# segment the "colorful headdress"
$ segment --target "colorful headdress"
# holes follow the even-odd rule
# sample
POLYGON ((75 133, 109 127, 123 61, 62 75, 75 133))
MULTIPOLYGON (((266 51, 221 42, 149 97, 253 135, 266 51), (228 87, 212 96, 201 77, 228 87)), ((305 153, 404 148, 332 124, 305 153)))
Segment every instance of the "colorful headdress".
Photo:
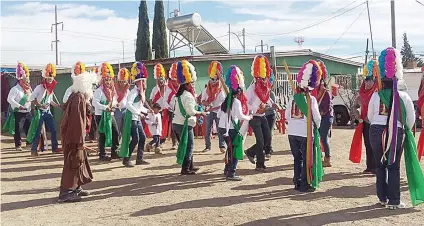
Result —
POLYGON ((130 74, 128 69, 126 68, 121 68, 119 71, 118 80, 121 81, 128 81, 130 77, 130 74))
POLYGON ((166 78, 166 73, 164 68, 162 64, 158 63, 160 64, 156 64, 154 68, 154 77, 156 80, 161 79, 165 80, 166 78))
POLYGON ((103 62, 97 72, 99 76, 103 77, 101 78, 109 77, 113 79, 114 77, 114 72, 112 67, 110 63, 107 62, 103 62))
POLYGON ((131 70, 131 74, 133 82, 140 81, 138 80, 146 79, 148 78, 148 74, 147 69, 143 63, 139 62, 135 62, 132 67, 131 70))
POLYGON ((325 65, 323 61, 319 60, 315 61, 317 62, 320 68, 322 73, 320 77, 318 79, 319 83, 321 81, 326 81, 328 76, 327 74, 327 70, 325 65))
POLYGON ((317 61, 313 60, 310 60, 304 64, 300 70, 297 77, 297 82, 299 85, 299 87, 304 89, 309 87, 310 89, 314 89, 318 84, 319 79, 322 77, 322 70, 317 61))
POLYGON ((403 70, 402 59, 401 55, 399 51, 391 47, 389 47, 381 52, 379 59, 380 75, 382 79, 392 79, 396 78, 398 80, 402 80, 403 78, 403 70))
POLYGON ((372 79, 377 81, 379 88, 380 89, 382 85, 381 81, 379 65, 377 60, 375 59, 371 59, 365 66, 363 72, 363 77, 366 79, 372 79))
POLYGON ((228 69, 225 78, 225 83, 231 92, 237 91, 239 89, 243 89, 245 86, 244 81, 244 77, 243 73, 240 68, 235 65, 231 65, 228 69))
POLYGON ((263 78, 261 79, 267 78, 269 79, 271 75, 272 71, 268 60, 266 56, 262 55, 256 55, 252 63, 251 70, 251 75, 255 78, 263 78))
POLYGON ((52 77, 52 78, 56 77, 56 69, 54 64, 50 63, 48 64, 47 64, 46 68, 43 70, 42 75, 43 78, 52 77))
POLYGON ((18 62, 18 64, 16 70, 16 78, 19 80, 25 78, 23 77, 29 78, 30 74, 28 67, 22 62, 18 62))
POLYGON ((177 77, 179 84, 185 84, 189 83, 194 82, 197 80, 196 72, 194 66, 186 60, 182 60, 177 62, 177 77))
POLYGON ((222 75, 222 66, 220 62, 216 61, 212 61, 209 66, 208 71, 209 78, 213 79, 216 78, 218 73, 221 75, 222 75))
POLYGON ((72 66, 71 77, 77 76, 85 72, 86 72, 86 70, 85 66, 82 62, 78 61, 77 63, 72 66))
POLYGON ((172 64, 169 70, 168 77, 169 79, 173 80, 177 80, 177 62, 176 62, 172 64))

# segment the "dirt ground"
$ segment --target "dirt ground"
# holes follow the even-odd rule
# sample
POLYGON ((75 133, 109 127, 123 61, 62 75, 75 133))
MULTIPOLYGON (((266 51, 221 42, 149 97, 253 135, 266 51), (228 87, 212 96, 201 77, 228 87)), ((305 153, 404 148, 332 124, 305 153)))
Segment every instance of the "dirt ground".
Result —
MULTIPOLYGON (((58 189, 63 164, 62 156, 44 152, 38 158, 32 158, 28 151, 18 153, 13 149, 13 137, 2 136, 1 144, 1 225, 177 225, 331 225, 421 225, 424 220, 424 205, 412 208, 407 187, 404 168, 402 163, 402 200, 408 205, 407 209, 392 211, 376 206, 377 198, 375 192, 375 177, 361 174, 365 164, 365 153, 361 164, 353 164, 347 159, 353 130, 335 129, 331 143, 333 168, 325 168, 325 177, 318 190, 313 193, 300 193, 292 189, 292 157, 286 135, 275 134, 273 138, 274 155, 267 163, 268 173, 257 173, 247 159, 239 163, 238 174, 244 178, 242 182, 226 182, 223 177, 223 156, 216 147, 208 154, 199 153, 203 149, 204 141, 200 139, 195 140, 195 165, 201 168, 196 176, 180 176, 174 151, 166 150, 163 155, 146 154, 144 158, 152 164, 130 168, 123 168, 120 162, 100 163, 94 155, 90 157, 95 181, 83 188, 91 191, 92 195, 77 203, 57 204, 58 189)), ((254 137, 249 137, 246 143, 250 146, 254 141, 254 137)), ((216 138, 212 146, 217 147, 216 138)))

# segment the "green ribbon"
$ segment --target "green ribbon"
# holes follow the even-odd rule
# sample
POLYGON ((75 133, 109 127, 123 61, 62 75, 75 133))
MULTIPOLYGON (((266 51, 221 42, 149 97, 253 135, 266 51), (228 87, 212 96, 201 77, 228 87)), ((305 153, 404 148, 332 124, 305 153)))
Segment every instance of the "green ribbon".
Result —
POLYGON ((181 135, 180 139, 176 156, 177 158, 177 163, 181 166, 183 162, 187 151, 188 141, 188 120, 189 116, 187 115, 185 110, 183 106, 181 101, 181 97, 178 97, 178 102, 180 111, 182 115, 185 119, 181 135))
MULTIPOLYGON (((36 135, 37 130, 40 122, 41 117, 41 113, 39 108, 37 106, 35 109, 35 113, 31 121, 31 123, 28 131, 27 140, 28 143, 32 143, 36 135)), ((42 105, 46 104, 48 97, 47 91, 41 102, 42 105)))
POLYGON ((127 109, 125 114, 124 117, 124 125, 122 135, 122 140, 120 148, 119 156, 122 157, 126 157, 126 158, 130 157, 129 154, 129 145, 131 136, 132 118, 132 112, 127 109))
MULTIPOLYGON (((9 108, 8 115, 8 117, 2 128, 3 130, 8 132, 10 135, 14 135, 15 133, 15 112, 19 112, 19 108, 16 108, 12 110, 13 109, 9 108)), ((23 94, 25 95, 20 99, 19 104, 23 107, 26 103, 28 99, 28 98, 27 94, 23 94)))
MULTIPOLYGON (((105 134, 105 147, 111 147, 112 145, 112 113, 105 110, 102 113, 100 122, 99 123, 99 132, 105 134)), ((101 104, 106 105, 110 104, 109 103, 107 100, 105 101, 101 101, 101 104)))
POLYGON ((232 94, 229 94, 228 97, 226 105, 227 105, 227 112, 231 118, 231 121, 236 132, 236 135, 232 142, 233 148, 233 157, 239 160, 243 160, 244 156, 243 149, 243 137, 240 133, 240 122, 239 120, 236 124, 235 122, 230 115, 232 105, 231 107, 232 98, 233 100, 232 94))

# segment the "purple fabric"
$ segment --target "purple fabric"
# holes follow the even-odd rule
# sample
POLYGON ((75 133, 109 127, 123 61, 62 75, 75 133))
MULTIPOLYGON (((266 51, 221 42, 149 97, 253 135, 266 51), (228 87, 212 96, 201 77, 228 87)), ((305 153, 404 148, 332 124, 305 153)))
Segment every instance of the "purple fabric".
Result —
POLYGON ((320 112, 324 112, 325 114, 321 116, 328 116, 332 117, 334 116, 333 107, 333 101, 331 96, 328 90, 326 93, 325 91, 324 97, 322 99, 320 105, 319 103, 319 108, 320 112))

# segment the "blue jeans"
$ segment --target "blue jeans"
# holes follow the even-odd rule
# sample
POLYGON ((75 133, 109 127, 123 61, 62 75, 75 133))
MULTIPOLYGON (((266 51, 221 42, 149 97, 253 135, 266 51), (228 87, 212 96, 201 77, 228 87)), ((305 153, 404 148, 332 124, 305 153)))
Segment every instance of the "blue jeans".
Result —
POLYGON ((307 138, 298 136, 289 135, 288 137, 292 154, 294 158, 294 175, 293 179, 294 183, 299 184, 301 189, 302 188, 306 188, 308 186, 306 174, 306 156, 307 142, 307 138))
MULTIPOLYGON (((238 159, 234 157, 234 155, 232 152, 233 156, 230 157, 227 164, 225 164, 224 173, 227 177, 233 177, 235 176, 236 168, 238 163, 238 159)), ((229 135, 228 137, 224 137, 223 135, 224 135, 226 131, 227 130, 223 128, 219 128, 219 133, 222 135, 226 143, 227 147, 227 153, 226 153, 227 155, 230 150, 229 142, 230 140, 233 141, 236 135, 236 131, 234 129, 230 129, 229 131, 229 135)), ((235 149, 232 147, 230 147, 234 149, 231 150, 234 150, 235 149)))
MULTIPOLYGON (((186 154, 182 165, 182 170, 191 170, 189 169, 193 167, 193 156, 194 140, 194 136, 193 127, 189 126, 188 126, 188 141, 186 154)), ((172 124, 172 127, 176 135, 178 141, 180 142, 181 134, 182 136, 183 125, 175 124, 176 123, 172 124)))
POLYGON ((124 117, 126 110, 127 109, 117 109, 114 111, 114 115, 116 122, 117 128, 119 132, 119 135, 121 138, 122 134, 123 127, 124 121, 124 117))
POLYGON ((330 149, 329 138, 329 134, 333 121, 333 117, 328 115, 322 117, 320 127, 319 129, 321 141, 322 141, 324 150, 325 152, 325 157, 330 157, 330 149))
POLYGON ((152 139, 149 143, 149 145, 153 146, 153 144, 155 148, 159 147, 160 143, 160 135, 152 135, 152 139))
MULTIPOLYGON (((217 113, 213 112, 210 113, 210 114, 206 116, 206 120, 205 137, 205 141, 206 147, 207 149, 211 149, 211 136, 213 123, 214 121, 216 126, 218 129, 219 119, 217 116, 217 113)), ((218 132, 219 144, 219 148, 225 148, 225 142, 222 137, 223 136, 219 133, 218 132)))
MULTIPOLYGON (((371 125, 370 130, 370 138, 371 144, 375 159, 377 163, 376 178, 376 183, 377 195, 380 201, 388 201, 388 205, 396 205, 400 204, 400 162, 402 154, 403 149, 402 144, 404 133, 402 129, 398 128, 398 137, 396 151, 396 158, 394 164, 388 165, 388 160, 381 161, 383 154, 383 147, 382 136, 383 132, 387 129, 387 126, 379 125, 371 125)), ((390 151, 385 154, 387 158, 390 151)))
POLYGON ((131 140, 129 148, 129 158, 127 159, 130 159, 133 152, 136 146, 138 145, 137 152, 137 160, 139 160, 143 159, 143 155, 146 137, 141 121, 134 120, 132 121, 131 132, 131 140))
POLYGON ((52 151, 56 151, 58 149, 57 132, 56 134, 55 122, 52 113, 49 111, 40 111, 40 119, 35 136, 32 145, 31 152, 36 152, 41 134, 41 129, 44 122, 46 124, 45 125, 49 130, 51 133, 52 151))

